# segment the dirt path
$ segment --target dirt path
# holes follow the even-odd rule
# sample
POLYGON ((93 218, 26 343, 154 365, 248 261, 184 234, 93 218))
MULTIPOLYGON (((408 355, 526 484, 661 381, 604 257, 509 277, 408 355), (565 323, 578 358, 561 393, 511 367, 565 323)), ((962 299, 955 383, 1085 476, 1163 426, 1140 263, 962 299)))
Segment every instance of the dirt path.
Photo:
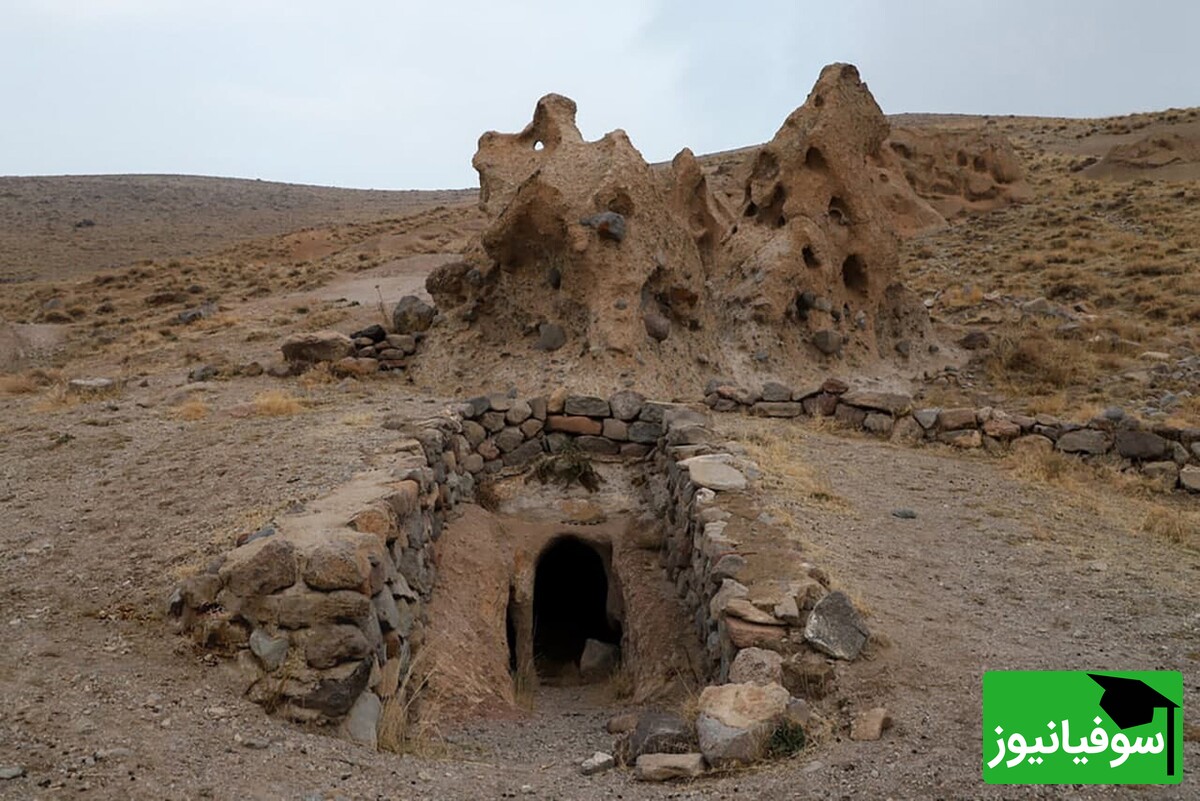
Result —
MULTIPOLYGON (((212 414, 195 424, 174 420, 163 403, 173 388, 156 381, 117 400, 45 413, 26 398, 0 401, 0 513, 0 627, 0 766, 20 765, 27 776, 0 782, 0 798, 364 798, 465 799, 524 796, 562 799, 664 798, 1189 797, 1195 782, 1158 794, 1126 788, 988 788, 979 784, 980 676, 985 668, 1165 668, 1185 670, 1188 707, 1196 706, 1200 556, 1135 532, 1139 512, 1116 498, 1106 504, 1017 482, 995 463, 813 433, 800 436, 794 448, 824 474, 845 505, 791 505, 801 532, 839 579, 872 609, 871 624, 895 643, 875 660, 848 672, 841 689, 852 708, 882 701, 893 711, 897 725, 877 743, 830 742, 788 763, 682 787, 638 786, 626 771, 583 779, 574 766, 610 740, 598 727, 613 710, 587 693, 565 689, 542 693, 529 720, 486 722, 451 733, 449 760, 378 754, 270 718, 236 694, 229 666, 211 663, 167 631, 159 610, 177 570, 227 547, 229 537, 272 508, 315 495, 368 464, 393 436, 378 426, 388 414, 429 415, 438 406, 382 384, 368 393, 349 393, 334 385, 313 389, 312 409, 292 418, 238 418, 229 414, 269 381, 221 383, 208 393, 212 414), (891 509, 915 510, 916 520, 896 519, 891 509)), ((1189 742, 1184 764, 1200 764, 1200 748, 1189 742)))

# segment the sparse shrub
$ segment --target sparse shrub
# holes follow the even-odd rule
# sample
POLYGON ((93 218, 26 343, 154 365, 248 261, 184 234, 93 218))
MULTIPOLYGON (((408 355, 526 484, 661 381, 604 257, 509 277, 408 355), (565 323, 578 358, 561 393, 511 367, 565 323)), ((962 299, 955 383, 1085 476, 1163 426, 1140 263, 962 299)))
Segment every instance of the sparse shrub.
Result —
POLYGON ((801 751, 805 746, 807 739, 806 732, 801 725, 791 722, 784 722, 775 729, 767 745, 767 753, 770 758, 776 759, 789 757, 801 751))
POLYGON ((561 452, 542 456, 535 464, 527 480, 535 479, 545 485, 555 481, 565 488, 578 483, 590 492, 596 492, 603 480, 592 464, 590 457, 569 440, 561 452))
POLYGON ((495 480, 490 476, 486 476, 479 479, 475 487, 475 502, 481 507, 490 512, 496 512, 499 508, 502 498, 498 490, 495 480))
POLYGON ((287 392, 278 390, 269 390, 256 395, 252 403, 255 414, 261 416, 289 416, 297 414, 302 410, 302 405, 299 399, 287 392))
POLYGON ((29 394, 39 391, 43 386, 31 373, 0 375, 0 395, 12 395, 29 394))
POLYGON ((210 410, 206 401, 202 398, 191 398, 180 405, 175 411, 175 415, 178 419, 186 421, 197 421, 207 417, 210 410))

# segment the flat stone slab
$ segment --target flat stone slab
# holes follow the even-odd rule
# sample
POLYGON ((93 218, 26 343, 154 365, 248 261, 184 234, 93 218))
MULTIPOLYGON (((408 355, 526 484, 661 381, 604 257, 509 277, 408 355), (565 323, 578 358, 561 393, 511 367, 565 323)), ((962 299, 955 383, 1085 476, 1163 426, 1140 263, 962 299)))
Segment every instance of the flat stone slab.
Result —
POLYGON ((696 485, 717 491, 739 491, 747 488, 747 479, 743 473, 725 462, 717 456, 708 455, 689 458, 679 463, 687 468, 692 482, 696 485))
POLYGON ((896 416, 905 414, 912 409, 912 398, 907 395, 896 393, 867 390, 857 390, 848 392, 842 396, 842 401, 848 404, 862 408, 886 412, 896 416))
POLYGON ((635 776, 638 781, 660 782, 681 779, 697 778, 704 773, 705 765, 703 756, 698 753, 688 753, 686 754, 645 754, 638 757, 635 767, 635 776))
POLYGON ((1110 440, 1104 432, 1091 429, 1082 429, 1062 434, 1055 444, 1058 450, 1068 453, 1078 453, 1098 455, 1106 453, 1111 446, 1110 440))
POLYGON ((595 752, 591 757, 583 761, 580 767, 580 773, 585 776, 591 776, 609 770, 615 766, 615 760, 613 756, 604 752, 595 752))
POLYGON ((68 394, 79 395, 100 394, 116 390, 119 385, 115 379, 107 378, 84 378, 82 379, 73 379, 68 382, 67 390, 68 394))

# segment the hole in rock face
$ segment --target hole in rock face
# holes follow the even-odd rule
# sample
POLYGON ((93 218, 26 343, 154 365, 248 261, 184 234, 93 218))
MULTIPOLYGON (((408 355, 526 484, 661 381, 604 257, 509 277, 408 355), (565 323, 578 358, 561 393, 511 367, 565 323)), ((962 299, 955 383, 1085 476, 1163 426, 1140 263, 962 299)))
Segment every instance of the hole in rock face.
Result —
POLYGON ((532 148, 536 151, 540 151, 544 149, 544 143, 540 140, 536 140, 532 148))
POLYGON ((851 217, 848 206, 844 200, 839 197, 835 196, 830 199, 828 207, 828 213, 831 219, 842 225, 847 225, 851 224, 851 217))
POLYGON ((587 640, 592 639, 619 645, 622 633, 620 622, 610 619, 608 612, 609 579, 604 562, 596 550, 575 537, 565 536, 556 540, 547 547, 538 560, 535 576, 533 606, 533 645, 535 667, 540 678, 553 678, 572 674, 576 671, 587 640))
POLYGON ((868 291, 868 276, 866 266, 861 257, 853 253, 845 259, 842 268, 842 275, 844 286, 853 291, 864 294, 868 291))
POLYGON ((818 268, 820 265, 820 261, 811 245, 805 245, 802 250, 802 255, 805 265, 810 268, 818 268))
POLYGON ((805 163, 808 168, 815 170, 824 170, 827 166, 825 159, 819 148, 814 146, 809 148, 806 152, 805 159, 805 163))

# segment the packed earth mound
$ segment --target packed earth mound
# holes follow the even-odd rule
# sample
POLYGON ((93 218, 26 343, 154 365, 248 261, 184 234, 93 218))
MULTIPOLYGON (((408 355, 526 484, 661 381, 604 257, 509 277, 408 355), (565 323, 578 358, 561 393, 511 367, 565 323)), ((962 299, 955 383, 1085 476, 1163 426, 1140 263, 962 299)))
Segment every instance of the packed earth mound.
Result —
POLYGON ((1151 177, 1175 181, 1200 180, 1200 124, 1180 126, 1178 130, 1151 133, 1129 142, 1119 143, 1113 146, 1100 161, 1089 167, 1084 174, 1096 178, 1115 178, 1121 180, 1151 177))
POLYGON ((887 145, 897 160, 906 181, 944 217, 949 218, 965 212, 984 212, 1032 200, 1032 189, 1026 181, 1020 161, 1010 141, 1000 133, 984 128, 972 128, 953 130, 912 127, 894 127, 887 145))
POLYGON ((825 69, 805 104, 792 114, 772 141, 749 155, 736 215, 710 188, 708 177, 690 151, 682 150, 668 169, 651 169, 621 130, 587 143, 576 126, 574 101, 550 94, 538 102, 532 122, 519 134, 484 133, 473 162, 480 175, 480 203, 490 222, 462 261, 434 271, 426 285, 441 314, 420 364, 413 365, 415 380, 455 391, 473 391, 483 383, 478 364, 510 360, 515 385, 537 387, 568 374, 608 391, 637 372, 655 374, 660 384, 639 387, 676 394, 699 388, 716 373, 748 381, 759 375, 797 381, 842 358, 853 364, 921 357, 928 329, 922 306, 896 282, 898 234, 943 225, 945 220, 909 188, 886 147, 889 125, 854 66, 836 64, 825 69))

